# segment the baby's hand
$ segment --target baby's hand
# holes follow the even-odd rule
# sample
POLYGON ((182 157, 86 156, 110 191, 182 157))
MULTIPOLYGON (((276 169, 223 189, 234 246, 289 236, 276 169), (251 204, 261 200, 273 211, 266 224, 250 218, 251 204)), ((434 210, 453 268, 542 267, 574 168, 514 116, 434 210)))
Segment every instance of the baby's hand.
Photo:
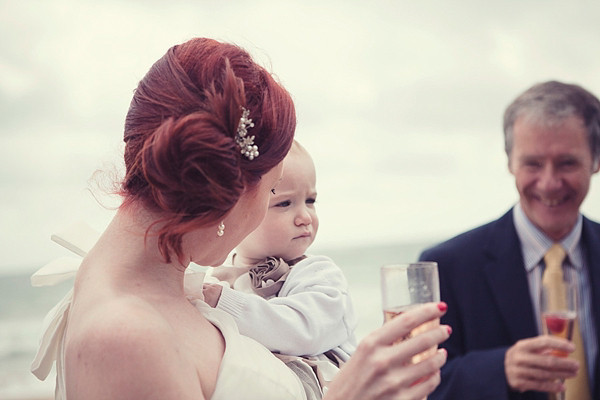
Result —
POLYGON ((218 284, 213 284, 205 283, 202 290, 204 297, 204 301, 211 307, 215 308, 218 303, 222 290, 222 286, 218 284))

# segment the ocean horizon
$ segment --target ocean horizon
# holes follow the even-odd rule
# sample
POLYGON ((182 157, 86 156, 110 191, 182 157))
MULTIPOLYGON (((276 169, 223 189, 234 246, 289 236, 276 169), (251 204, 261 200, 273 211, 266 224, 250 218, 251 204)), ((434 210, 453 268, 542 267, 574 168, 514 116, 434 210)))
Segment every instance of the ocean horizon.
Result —
MULTIPOLYGON (((31 287, 30 277, 33 272, 44 265, 23 268, 21 272, 12 271, 8 273, 0 274, 0 329, 0 400, 33 399, 53 398, 55 375, 54 370, 43 383, 28 371, 38 346, 44 316, 56 303, 62 299, 73 285, 72 279, 53 287, 31 287)), ((379 269, 383 264, 410 262, 416 261, 421 251, 434 243, 432 240, 415 243, 404 243, 334 248, 315 247, 311 254, 320 254, 328 256, 342 268, 349 283, 350 293, 359 322, 355 335, 360 340, 383 322, 379 285, 379 269)))

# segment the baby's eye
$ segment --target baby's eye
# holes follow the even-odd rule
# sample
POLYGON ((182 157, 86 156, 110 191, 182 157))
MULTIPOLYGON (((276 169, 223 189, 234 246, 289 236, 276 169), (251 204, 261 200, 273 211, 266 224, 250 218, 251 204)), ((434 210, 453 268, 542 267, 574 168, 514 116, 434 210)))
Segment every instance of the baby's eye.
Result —
POLYGON ((291 201, 287 200, 285 201, 280 202, 275 205, 277 207, 289 207, 291 205, 291 201))
POLYGON ((307 198, 306 200, 306 204, 314 204, 316 201, 316 199, 314 198, 307 198))

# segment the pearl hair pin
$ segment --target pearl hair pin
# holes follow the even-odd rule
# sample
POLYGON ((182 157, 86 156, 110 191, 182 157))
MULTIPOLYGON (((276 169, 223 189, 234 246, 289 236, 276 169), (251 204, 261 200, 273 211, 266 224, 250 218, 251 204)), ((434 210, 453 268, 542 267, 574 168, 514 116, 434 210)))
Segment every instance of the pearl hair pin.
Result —
POLYGON ((249 114, 249 110, 242 107, 242 115, 239 122, 237 130, 236 138, 236 142, 241 149, 241 153, 250 160, 252 160, 257 157, 259 154, 257 145, 254 145, 254 140, 255 136, 247 136, 248 132, 247 131, 248 128, 254 127, 254 122, 253 124, 252 119, 248 118, 249 114))

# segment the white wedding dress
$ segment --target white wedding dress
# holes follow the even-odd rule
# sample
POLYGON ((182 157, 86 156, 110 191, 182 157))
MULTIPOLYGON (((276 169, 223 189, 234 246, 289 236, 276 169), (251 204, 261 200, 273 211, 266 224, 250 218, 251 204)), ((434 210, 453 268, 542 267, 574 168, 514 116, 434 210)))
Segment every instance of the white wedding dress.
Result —
MULTIPOLYGON (((220 330, 225 340, 226 348, 223 356, 215 389, 212 400, 254 399, 261 400, 298 400, 307 398, 302 382, 285 364, 274 356, 263 346, 250 338, 240 335, 232 317, 223 311, 214 309, 199 300, 196 307, 204 317, 220 330)), ((55 361, 57 377, 55 396, 55 400, 66 400, 64 364, 64 339, 73 292, 72 288, 69 293, 49 312, 44 321, 44 327, 39 349, 31 366, 32 374, 44 381, 50 372, 55 361)), ((44 286, 53 285, 75 276, 81 260, 63 257, 47 265, 35 273, 31 278, 33 286, 44 286)), ((68 232, 53 236, 53 240, 82 256, 86 253, 91 244, 95 243, 95 237, 89 237, 98 234, 85 225, 79 225, 68 232)), ((202 279, 203 274, 189 274, 197 276, 192 279, 202 279)))

